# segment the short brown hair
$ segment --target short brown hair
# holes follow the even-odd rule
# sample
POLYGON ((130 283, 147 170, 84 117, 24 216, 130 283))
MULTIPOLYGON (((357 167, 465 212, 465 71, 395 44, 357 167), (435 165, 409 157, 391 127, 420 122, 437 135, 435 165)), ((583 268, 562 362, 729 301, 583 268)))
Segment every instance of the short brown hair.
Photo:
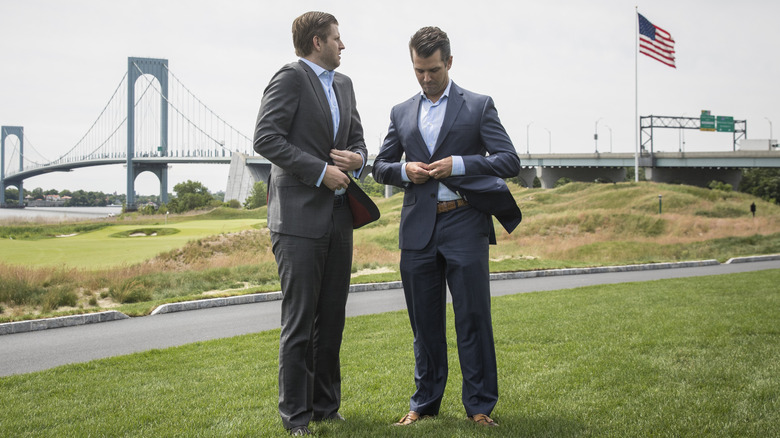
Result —
POLYGON ((411 38, 409 43, 410 57, 415 51, 421 58, 426 58, 432 56, 437 50, 441 50, 442 61, 447 61, 451 55, 450 41, 446 33, 437 27, 429 27, 420 28, 411 38))
POLYGON ((314 50, 313 43, 313 38, 316 36, 326 41, 332 24, 338 25, 338 22, 334 16, 328 13, 315 11, 311 11, 305 13, 294 20, 292 26, 293 41, 296 55, 300 57, 308 56, 314 50))

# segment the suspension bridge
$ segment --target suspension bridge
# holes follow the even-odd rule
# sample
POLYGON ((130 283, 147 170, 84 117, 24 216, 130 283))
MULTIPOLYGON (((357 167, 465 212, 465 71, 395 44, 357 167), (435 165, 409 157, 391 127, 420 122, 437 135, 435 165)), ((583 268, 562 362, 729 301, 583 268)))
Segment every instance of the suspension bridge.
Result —
MULTIPOLYGON (((152 172, 160 181, 160 197, 163 203, 168 203, 168 169, 171 164, 204 163, 231 164, 226 199, 245 200, 255 181, 265 181, 271 163, 254 152, 251 139, 223 119, 206 105, 169 70, 168 59, 129 57, 125 73, 106 104, 81 138, 56 158, 45 157, 25 138, 23 126, 2 126, 0 141, 0 206, 6 207, 5 190, 9 187, 17 187, 19 194, 18 206, 23 206, 23 183, 25 179, 51 172, 65 172, 84 167, 122 164, 126 166, 126 209, 135 210, 135 180, 142 172, 152 172)), ((520 154, 522 168, 519 177, 528 186, 538 177, 543 188, 552 187, 559 178, 566 177, 576 181, 610 180, 615 182, 624 180, 627 168, 637 165, 646 169, 648 179, 659 182, 679 182, 696 185, 705 185, 714 179, 738 186, 742 169, 752 167, 780 167, 780 152, 776 147, 763 151, 736 151, 737 138, 747 138, 746 121, 735 121, 734 140, 735 148, 733 152, 675 153, 657 153, 652 150, 652 128, 699 129, 698 119, 650 116, 642 118, 642 155, 604 153, 580 154, 520 154)))
POLYGON ((252 140, 214 112, 170 71, 167 59, 129 57, 127 70, 100 113, 81 138, 57 157, 46 157, 25 139, 23 126, 3 126, 0 147, 0 205, 6 205, 5 188, 16 187, 19 191, 19 205, 23 205, 23 180, 50 172, 62 172, 84 167, 105 165, 126 164, 127 207, 132 210, 135 205, 135 181, 138 175, 147 171, 156 175, 160 182, 160 195, 162 202, 168 202, 168 185, 167 174, 169 165, 176 163, 230 163, 235 154, 263 161, 252 149, 252 140))

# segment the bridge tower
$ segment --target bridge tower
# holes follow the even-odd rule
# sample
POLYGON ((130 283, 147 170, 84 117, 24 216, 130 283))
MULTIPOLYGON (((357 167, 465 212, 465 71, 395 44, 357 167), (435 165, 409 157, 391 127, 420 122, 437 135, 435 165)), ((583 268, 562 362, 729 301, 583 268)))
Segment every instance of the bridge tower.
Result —
POLYGON ((23 171, 24 141, 24 129, 20 126, 2 126, 1 130, 2 132, 0 142, 0 183, 0 206, 6 206, 5 193, 6 188, 10 186, 17 186, 19 193, 19 206, 24 206, 23 179, 13 180, 6 180, 5 175, 5 141, 7 136, 14 135, 19 139, 19 170, 23 171))
POLYGON ((161 104, 160 137, 160 143, 158 147, 161 157, 168 156, 168 59, 162 59, 128 57, 128 86, 127 103, 128 107, 127 124, 127 194, 126 209, 131 210, 136 210, 134 184, 135 180, 140 173, 147 171, 154 173, 160 181, 160 196, 163 203, 168 203, 168 163, 153 164, 134 163, 135 137, 135 84, 138 78, 145 74, 151 75, 157 79, 160 85, 162 94, 161 104))

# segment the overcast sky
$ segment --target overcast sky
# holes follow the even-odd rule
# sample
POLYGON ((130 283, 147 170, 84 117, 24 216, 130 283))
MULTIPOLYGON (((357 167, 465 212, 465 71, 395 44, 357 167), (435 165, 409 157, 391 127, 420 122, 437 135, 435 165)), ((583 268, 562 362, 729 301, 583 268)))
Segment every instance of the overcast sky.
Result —
MULTIPOLYGON (((702 109, 747 121, 748 139, 769 138, 771 120, 775 139, 780 131, 780 3, 775 0, 710 1, 649 0, 630 2, 622 0, 565 1, 463 0, 326 1, 224 1, 2 0, 0 7, 0 126, 24 126, 26 142, 52 160, 75 145, 98 115, 126 71, 128 57, 166 58, 175 76, 215 112, 250 137, 264 87, 280 66, 296 59, 291 42, 291 20, 307 10, 323 10, 336 15, 345 47, 339 71, 352 77, 370 153, 376 153, 389 123, 389 108, 418 92, 407 48, 408 39, 420 26, 437 25, 449 34, 454 56, 450 77, 462 87, 494 97, 501 118, 519 153, 593 152, 597 119, 600 152, 633 152, 635 148, 635 5, 648 20, 670 32, 676 43, 676 70, 639 54, 639 114, 698 117, 702 109)), ((25 188, 81 189, 125 193, 124 167, 104 166, 26 179, 25 188)), ((203 182, 212 192, 226 189, 228 165, 174 165, 169 172, 169 192, 176 183, 189 179, 203 182)), ((732 134, 685 132, 685 151, 731 151, 732 134)), ((677 152, 683 138, 677 130, 657 134, 654 149, 677 152)), ((154 175, 144 172, 135 183, 139 194, 158 194, 158 183, 154 175)))

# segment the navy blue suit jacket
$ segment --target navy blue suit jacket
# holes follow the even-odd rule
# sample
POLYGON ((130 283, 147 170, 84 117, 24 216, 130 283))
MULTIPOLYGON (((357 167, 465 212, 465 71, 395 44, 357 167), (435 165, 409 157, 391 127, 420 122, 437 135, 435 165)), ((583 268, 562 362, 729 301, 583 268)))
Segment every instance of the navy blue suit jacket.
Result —
MULTIPOLYGON (((441 181, 452 190, 462 195, 474 208, 496 217, 509 233, 520 223, 522 216, 519 208, 502 178, 518 176, 520 169, 520 160, 510 139, 499 119, 492 98, 462 89, 453 82, 449 94, 445 116, 433 154, 429 153, 418 127, 418 119, 421 95, 417 95, 393 108, 391 112, 391 123, 380 152, 374 162, 372 173, 377 182, 403 187, 405 191, 400 224, 399 245, 401 249, 419 250, 425 247, 431 238, 436 221, 438 185, 441 181), (403 182, 401 160, 405 153, 405 161, 429 163, 454 155, 463 156, 466 174, 439 180, 430 179, 424 185, 403 182)), ((495 243, 495 233, 490 220, 491 243, 495 243)))

